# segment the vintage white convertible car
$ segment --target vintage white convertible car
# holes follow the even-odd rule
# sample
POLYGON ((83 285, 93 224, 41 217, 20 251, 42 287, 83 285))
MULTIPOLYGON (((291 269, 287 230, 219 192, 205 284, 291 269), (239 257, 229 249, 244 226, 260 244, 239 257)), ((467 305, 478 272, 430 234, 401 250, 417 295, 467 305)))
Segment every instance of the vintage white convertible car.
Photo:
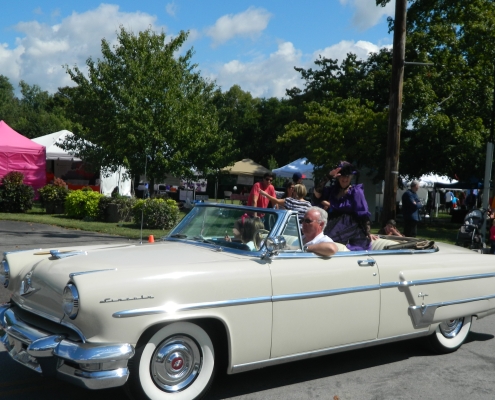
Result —
POLYGON ((410 241, 399 242, 381 239, 373 243, 373 251, 351 252, 344 248, 329 259, 303 251, 297 214, 287 210, 266 210, 222 204, 198 204, 162 242, 151 244, 36 250, 5 253, 0 272, 1 281, 12 294, 11 302, 0 307, 1 341, 13 359, 29 368, 92 389, 124 386, 131 397, 141 399, 198 399, 208 390, 217 369, 231 374, 307 358, 423 336, 437 352, 453 352, 466 340, 473 318, 481 318, 495 312, 495 265, 492 258, 460 247, 440 243, 423 245, 410 241), (251 244, 236 239, 231 230, 239 218, 248 218, 255 212, 264 212, 264 227, 256 231, 251 244))

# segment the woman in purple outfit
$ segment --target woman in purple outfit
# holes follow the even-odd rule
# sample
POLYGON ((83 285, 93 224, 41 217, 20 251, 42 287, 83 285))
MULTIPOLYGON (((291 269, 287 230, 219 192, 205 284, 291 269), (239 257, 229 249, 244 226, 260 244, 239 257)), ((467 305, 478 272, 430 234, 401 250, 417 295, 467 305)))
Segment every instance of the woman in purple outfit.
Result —
POLYGON ((324 179, 314 190, 314 205, 320 206, 328 211, 328 222, 324 232, 328 236, 336 242, 344 244, 351 251, 371 249, 371 241, 375 238, 370 233, 370 215, 362 184, 351 185, 352 176, 357 174, 352 165, 346 161, 342 161, 338 166, 329 173, 328 178, 324 179), (336 179, 330 186, 325 185, 330 179, 336 179))

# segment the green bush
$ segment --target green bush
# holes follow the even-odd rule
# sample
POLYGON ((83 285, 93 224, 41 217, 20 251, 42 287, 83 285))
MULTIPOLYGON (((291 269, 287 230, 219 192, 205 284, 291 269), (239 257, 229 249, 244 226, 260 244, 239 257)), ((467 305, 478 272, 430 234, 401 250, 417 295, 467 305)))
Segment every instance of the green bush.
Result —
POLYGON ((65 185, 60 185, 58 181, 52 184, 48 184, 39 190, 41 204, 44 208, 48 204, 63 205, 69 192, 65 185))
POLYGON ((65 201, 65 211, 68 216, 72 218, 90 220, 94 220, 98 218, 99 208, 99 202, 103 195, 94 191, 82 190, 76 190, 69 193, 65 201))
POLYGON ((34 193, 34 189, 30 186, 23 184, 24 176, 21 172, 13 171, 5 175, 2 179, 2 185, 0 188, 0 210, 3 212, 16 213, 25 212, 33 207, 34 193))
POLYGON ((136 202, 136 199, 118 195, 114 196, 110 197, 101 197, 98 206, 98 215, 97 219, 101 221, 106 221, 108 211, 108 207, 111 203, 117 205, 118 212, 120 216, 120 221, 130 221, 132 216, 133 208, 136 202))
POLYGON ((179 209, 175 201, 171 199, 166 200, 153 198, 144 200, 142 199, 137 200, 133 208, 133 217, 136 224, 140 224, 142 215, 143 215, 143 226, 148 228, 163 229, 169 229, 175 226, 179 220, 179 209))

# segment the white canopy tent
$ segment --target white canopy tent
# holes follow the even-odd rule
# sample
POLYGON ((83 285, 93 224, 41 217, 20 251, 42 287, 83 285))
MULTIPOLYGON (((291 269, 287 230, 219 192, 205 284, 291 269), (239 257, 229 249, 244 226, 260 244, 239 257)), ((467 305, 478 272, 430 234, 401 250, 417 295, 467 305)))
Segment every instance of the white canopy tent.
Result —
POLYGON ((59 147, 58 144, 63 142, 67 136, 71 136, 73 135, 70 131, 66 130, 61 131, 57 132, 36 138, 31 140, 43 146, 45 146, 46 150, 46 159, 50 160, 81 161, 81 159, 59 147))
POLYGON ((309 179, 312 180, 313 178, 314 164, 308 163, 307 158, 301 158, 281 167, 273 170, 272 172, 278 176, 282 177, 291 178, 295 172, 299 172, 303 175, 305 175, 305 179, 309 179))
POLYGON ((313 173, 314 171, 314 165, 308 162, 306 158, 301 158, 286 165, 276 169, 272 171, 278 177, 282 177, 292 179, 294 173, 299 172, 303 175, 303 184, 308 188, 314 187, 313 173))
POLYGON ((435 183, 450 184, 457 183, 457 180, 452 180, 446 176, 441 176, 434 174, 428 174, 420 177, 419 181, 420 183, 420 187, 430 188, 433 189, 435 184, 435 183))
MULTIPOLYGON (((73 135, 73 133, 67 130, 63 130, 40 137, 31 140, 36 143, 46 147, 46 160, 51 160, 55 161, 55 174, 57 177, 57 169, 63 171, 65 166, 69 165, 73 162, 83 161, 74 155, 58 146, 58 144, 62 143, 67 136, 73 135)), ((123 176, 126 170, 122 168, 116 172, 109 175, 111 176, 105 176, 104 170, 100 172, 100 192, 108 197, 117 185, 119 188, 119 194, 126 196, 131 196, 131 183, 130 179, 124 179, 123 176)))

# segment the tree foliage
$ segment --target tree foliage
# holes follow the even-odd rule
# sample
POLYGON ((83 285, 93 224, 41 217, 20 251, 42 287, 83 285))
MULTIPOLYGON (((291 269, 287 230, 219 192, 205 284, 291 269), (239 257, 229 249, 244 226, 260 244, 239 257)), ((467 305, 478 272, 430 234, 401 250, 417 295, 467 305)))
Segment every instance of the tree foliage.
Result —
POLYGON ((170 173, 179 176, 189 176, 192 168, 205 172, 222 164, 223 159, 228 159, 233 144, 231 134, 218 128, 218 115, 212 100, 215 88, 214 84, 202 78, 191 63, 192 49, 176 57, 187 37, 187 33, 183 32, 168 41, 163 33, 158 35, 149 29, 136 35, 121 27, 117 38, 118 44, 112 47, 108 41, 102 40, 101 47, 103 58, 96 61, 87 59, 88 77, 77 67, 66 69, 77 86, 63 89, 60 94, 71 100, 71 114, 81 127, 75 131, 77 136, 63 144, 65 148, 74 150, 85 159, 114 170, 120 166, 125 166, 135 175, 144 174, 145 170, 151 182, 170 173))
POLYGON ((239 85, 235 85, 225 92, 218 89, 215 94, 214 101, 219 113, 221 127, 232 133, 237 151, 235 162, 242 158, 249 158, 267 167, 270 157, 275 157, 280 163, 285 164, 293 160, 293 146, 288 146, 277 142, 277 137, 283 133, 284 125, 290 122, 293 118, 294 107, 290 106, 287 100, 274 98, 253 98, 251 94, 242 90, 239 85))
POLYGON ((341 159, 345 159, 380 170, 382 166, 386 147, 388 92, 391 62, 391 55, 389 51, 383 50, 372 55, 366 60, 360 60, 353 54, 349 54, 339 65, 338 61, 321 57, 315 61, 315 68, 306 69, 296 68, 306 82, 304 90, 296 88, 287 91, 292 104, 297 110, 296 119, 287 125, 285 133, 279 138, 279 142, 295 144, 312 163, 325 169, 329 168, 341 159))
POLYGON ((0 120, 3 120, 16 131, 29 138, 34 138, 65 129, 71 130, 72 126, 72 122, 65 116, 65 108, 57 105, 54 96, 43 90, 37 85, 29 85, 22 80, 19 84, 22 97, 19 100, 15 95, 13 86, 10 82, 7 77, 0 75, 0 120))
MULTIPOLYGON (((459 0, 411 0, 409 4, 407 20, 406 61, 429 63, 433 66, 406 65, 404 78, 400 159, 400 175, 414 177, 431 172, 464 180, 483 176, 485 147, 488 140, 493 140, 490 129, 492 123, 495 47, 495 2, 488 0, 463 1, 459 0)), ((296 121, 288 125, 286 133, 278 140, 285 141, 296 141, 298 147, 302 145, 312 161, 317 165, 329 164, 343 158, 375 168, 381 176, 384 166, 387 128, 382 119, 388 109, 391 68, 391 51, 382 50, 361 61, 351 54, 339 65, 336 60, 321 58, 315 61, 315 68, 308 69, 296 68, 306 82, 304 90, 296 88, 286 91, 298 110, 296 121), (366 127, 366 133, 352 121, 366 127), (363 141, 370 145, 366 152, 363 141), (300 139, 306 139, 305 145, 300 139)), ((377 5, 386 5, 388 1, 377 0, 377 5)), ((389 29, 393 29, 393 19, 389 19, 389 29)))
MULTIPOLYGON (((406 66, 406 77, 404 87, 404 111, 410 126, 404 136, 406 148, 416 148, 415 152, 401 152, 401 164, 412 165, 427 165, 430 171, 466 180, 473 176, 482 177, 484 169, 484 156, 486 143, 490 138, 490 128, 492 120, 495 50, 495 2, 488 0, 474 0, 467 2, 460 0, 417 0, 411 2, 408 11, 406 53, 406 60, 433 63, 431 67, 406 66)), ((410 169, 416 177, 424 171, 410 169)))

